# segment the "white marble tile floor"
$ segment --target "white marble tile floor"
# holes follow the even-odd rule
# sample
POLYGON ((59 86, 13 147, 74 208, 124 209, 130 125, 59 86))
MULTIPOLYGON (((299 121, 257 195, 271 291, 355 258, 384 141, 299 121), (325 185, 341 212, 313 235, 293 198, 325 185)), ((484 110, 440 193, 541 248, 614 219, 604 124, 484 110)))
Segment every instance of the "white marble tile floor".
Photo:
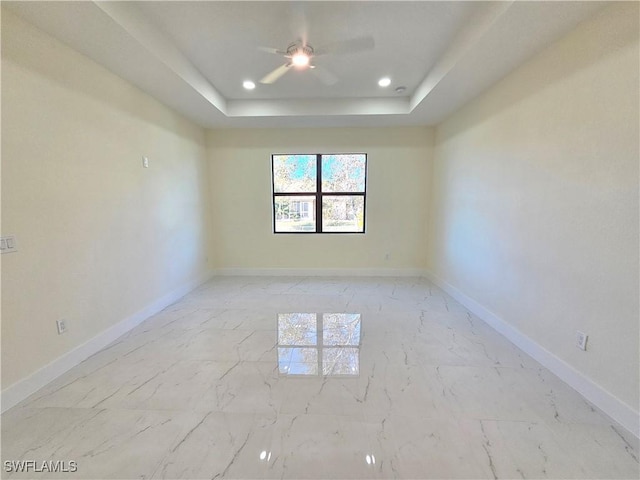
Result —
POLYGON ((639 442, 581 396, 424 278, 223 277, 214 279, 150 319, 2 415, 2 478, 152 479, 253 479, 262 478, 295 479, 470 479, 525 478, 582 479, 639 479, 639 442), (75 462, 77 472, 7 472, 6 463, 32 460, 41 471, 46 462, 75 462))

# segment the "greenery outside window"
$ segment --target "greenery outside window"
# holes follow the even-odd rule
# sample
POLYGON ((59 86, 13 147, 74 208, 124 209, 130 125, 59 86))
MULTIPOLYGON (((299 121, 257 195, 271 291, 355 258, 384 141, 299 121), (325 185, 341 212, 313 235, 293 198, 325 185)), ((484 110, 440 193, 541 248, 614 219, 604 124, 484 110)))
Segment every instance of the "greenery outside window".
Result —
POLYGON ((365 233, 366 180, 367 154, 351 153, 349 154, 292 154, 272 155, 273 209, 273 219, 274 233, 365 233))

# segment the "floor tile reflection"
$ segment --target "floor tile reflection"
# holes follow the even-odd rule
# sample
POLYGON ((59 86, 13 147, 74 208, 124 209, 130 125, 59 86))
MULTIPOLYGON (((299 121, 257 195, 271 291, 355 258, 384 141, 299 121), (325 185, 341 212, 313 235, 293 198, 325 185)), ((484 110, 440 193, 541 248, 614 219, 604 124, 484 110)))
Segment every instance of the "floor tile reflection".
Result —
POLYGON ((359 376, 360 339, 361 329, 361 315, 356 313, 282 313, 277 315, 278 357, 278 368, 281 375, 295 376, 300 375, 345 376, 359 376))
MULTIPOLYGON (((2 415, 2 461, 53 460, 78 462, 75 478, 98 479, 123 478, 263 478, 294 479, 453 478, 639 478, 638 441, 584 399, 424 278, 375 278, 227 277, 214 279, 150 319, 2 415)), ((2 478, 65 478, 60 473, 4 472, 2 478)))

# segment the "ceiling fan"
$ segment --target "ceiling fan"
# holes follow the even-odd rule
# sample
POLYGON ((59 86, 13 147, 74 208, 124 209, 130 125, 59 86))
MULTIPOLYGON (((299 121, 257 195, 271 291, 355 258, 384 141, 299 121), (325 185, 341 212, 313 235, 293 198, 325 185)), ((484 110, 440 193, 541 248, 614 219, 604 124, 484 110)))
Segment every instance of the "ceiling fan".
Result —
POLYGON ((370 36, 364 36, 345 41, 335 42, 316 49, 306 42, 302 40, 292 43, 284 50, 274 48, 262 47, 258 48, 265 52, 284 56, 286 59, 286 63, 280 66, 263 77, 259 82, 263 84, 272 84, 293 68, 302 70, 309 69, 324 83, 328 85, 332 85, 336 83, 338 79, 333 73, 322 67, 313 63, 312 60, 320 56, 331 54, 338 55, 356 53, 373 49, 374 45, 374 39, 370 36))

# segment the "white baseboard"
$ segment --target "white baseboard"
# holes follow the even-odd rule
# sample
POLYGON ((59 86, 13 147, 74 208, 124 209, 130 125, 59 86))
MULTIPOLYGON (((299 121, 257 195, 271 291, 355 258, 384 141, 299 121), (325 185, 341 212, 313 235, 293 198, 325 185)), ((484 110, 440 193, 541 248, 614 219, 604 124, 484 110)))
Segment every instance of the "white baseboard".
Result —
POLYGON ((213 271, 216 276, 308 276, 329 276, 342 277, 346 276, 363 277, 369 276, 388 277, 424 277, 426 272, 422 269, 412 268, 305 268, 220 268, 213 271))
POLYGON ((431 272, 426 272, 426 277, 443 290, 526 353, 553 373, 635 436, 640 438, 640 413, 587 377, 569 364, 487 309, 479 303, 431 272))
POLYGON ((27 377, 2 390, 1 397, 1 411, 4 412, 17 404, 38 390, 100 350, 150 317, 175 302, 198 286, 212 278, 213 274, 209 272, 196 279, 166 294, 132 315, 126 318, 46 365, 27 377))

